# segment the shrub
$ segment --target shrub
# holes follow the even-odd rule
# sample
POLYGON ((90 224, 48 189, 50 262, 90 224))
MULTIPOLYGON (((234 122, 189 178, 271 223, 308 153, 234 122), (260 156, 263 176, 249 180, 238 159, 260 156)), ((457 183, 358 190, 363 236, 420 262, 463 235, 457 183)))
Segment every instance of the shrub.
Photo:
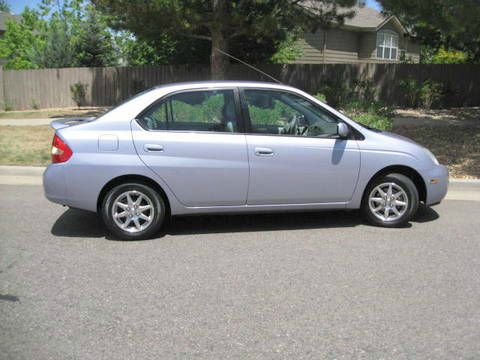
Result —
POLYGON ((440 107, 443 105, 444 93, 444 87, 442 83, 430 80, 426 80, 423 84, 420 90, 420 98, 422 106, 426 109, 430 109, 433 107, 440 107))
POLYGON ((322 102, 327 103, 326 96, 322 93, 318 92, 320 93, 318 93, 315 95, 314 96, 314 97, 322 102))
POLYGON ((3 105, 4 109, 4 111, 11 111, 13 108, 11 104, 6 99, 3 105))
POLYGON ((35 101, 37 100, 33 100, 32 99, 31 104, 32 109, 38 110, 39 108, 39 104, 35 101))
POLYGON ((352 116, 352 119, 360 123, 365 125, 376 129, 388 131, 392 129, 393 123, 392 119, 373 112, 368 112, 364 113, 357 114, 352 116))
POLYGON ((367 108, 369 104, 375 102, 376 96, 376 87, 373 81, 369 80, 354 80, 354 97, 358 99, 364 103, 367 108))
POLYGON ((401 80, 399 85, 401 90, 403 94, 403 105, 410 107, 414 107, 412 108, 418 107, 420 98, 420 93, 421 87, 419 83, 416 79, 410 78, 406 78, 408 79, 401 80))
POLYGON ((326 101, 330 106, 335 107, 341 107, 347 103, 352 97, 353 92, 351 88, 347 85, 346 85, 342 79, 340 79, 333 81, 327 81, 323 87, 318 91, 325 96, 326 101))
POLYGON ((78 107, 82 106, 86 104, 86 93, 88 86, 88 84, 80 83, 82 82, 78 82, 70 86, 71 94, 72 92, 72 97, 73 101, 77 104, 78 107))

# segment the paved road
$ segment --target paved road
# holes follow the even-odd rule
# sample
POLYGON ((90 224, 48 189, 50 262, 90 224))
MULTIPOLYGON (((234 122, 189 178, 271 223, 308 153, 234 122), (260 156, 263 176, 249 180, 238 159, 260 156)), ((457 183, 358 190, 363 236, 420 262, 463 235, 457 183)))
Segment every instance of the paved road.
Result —
POLYGON ((352 213, 332 213, 178 218, 174 221, 163 236, 150 241, 122 242, 106 239, 103 227, 93 215, 56 206, 43 199, 41 187, 0 185, 0 359, 170 359, 174 358, 227 359, 327 359, 480 359, 480 202, 450 200, 433 209, 422 211, 409 228, 388 230, 366 226, 352 213))

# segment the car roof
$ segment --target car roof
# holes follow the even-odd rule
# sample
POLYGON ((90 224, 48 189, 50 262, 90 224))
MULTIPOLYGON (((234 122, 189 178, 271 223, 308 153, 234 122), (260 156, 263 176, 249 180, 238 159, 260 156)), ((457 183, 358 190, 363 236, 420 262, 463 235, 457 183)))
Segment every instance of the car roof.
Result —
POLYGON ((253 88, 258 87, 264 88, 279 89, 289 90, 294 89, 293 87, 286 85, 270 82, 243 81, 221 80, 223 81, 215 80, 210 81, 183 82, 172 83, 159 85, 153 88, 171 91, 169 90, 183 90, 201 88, 210 88, 233 87, 249 87, 253 88))

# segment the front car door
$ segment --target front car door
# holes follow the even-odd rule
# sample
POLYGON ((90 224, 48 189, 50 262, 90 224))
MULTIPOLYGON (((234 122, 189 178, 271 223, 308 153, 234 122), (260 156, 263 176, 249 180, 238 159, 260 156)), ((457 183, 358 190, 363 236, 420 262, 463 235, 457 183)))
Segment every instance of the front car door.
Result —
POLYGON ((142 161, 156 173, 170 188, 181 203, 189 207, 245 205, 248 185, 248 164, 245 135, 238 132, 241 125, 238 114, 238 101, 234 101, 238 95, 236 89, 200 90, 195 89, 171 94, 150 106, 132 122, 132 129, 135 146, 142 161))
POLYGON ((360 161, 360 154, 356 139, 340 139, 337 135, 337 124, 341 120, 323 108, 300 95, 289 91, 245 88, 241 90, 243 107, 247 120, 247 141, 250 170, 250 178, 247 204, 252 205, 335 203, 347 203, 352 197, 359 173, 360 161))

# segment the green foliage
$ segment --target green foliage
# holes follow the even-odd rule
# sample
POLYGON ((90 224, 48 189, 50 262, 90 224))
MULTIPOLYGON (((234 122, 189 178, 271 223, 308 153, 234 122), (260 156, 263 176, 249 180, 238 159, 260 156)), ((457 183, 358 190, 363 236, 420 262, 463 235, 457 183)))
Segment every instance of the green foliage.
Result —
POLYGON ((36 12, 27 9, 23 12, 20 23, 9 19, 6 21, 6 31, 3 38, 0 39, 0 58, 7 60, 3 67, 6 69, 14 69, 12 70, 35 68, 37 67, 34 60, 37 47, 41 46, 41 41, 38 35, 34 32, 38 27, 39 20, 36 12))
POLYGON ((286 38, 278 44, 276 48, 276 52, 270 57, 270 62, 280 64, 286 64, 291 63, 301 56, 303 52, 301 47, 298 42, 298 37, 296 33, 287 34, 286 38))
POLYGON ((330 82, 322 88, 320 92, 314 97, 322 101, 326 100, 330 106, 342 108, 344 112, 354 120, 367 126, 386 131, 391 130, 393 123, 394 109, 376 100, 376 86, 371 80, 358 80, 353 82, 353 86, 349 87, 344 81, 340 80, 330 81, 330 82))
POLYGON ((13 107, 10 103, 9 101, 5 100, 3 106, 4 107, 4 111, 10 111, 14 108, 13 107))
POLYGON ((443 47, 442 47, 436 51, 432 51, 428 52, 427 50, 422 51, 423 56, 422 63, 431 64, 460 64, 468 62, 467 54, 464 52, 456 50, 447 50, 443 47))
POLYGON ((39 10, 32 10, 27 7, 22 14, 21 22, 7 21, 7 29, 3 39, 0 39, 0 56, 6 59, 5 69, 13 69, 46 68, 82 66, 103 66, 116 64, 117 60, 114 44, 107 27, 105 18, 90 5, 86 5, 85 0, 65 0, 61 1, 43 0, 39 6, 39 10))
POLYGON ((342 79, 335 79, 333 80, 327 80, 323 86, 319 89, 319 93, 323 94, 328 104, 333 107, 341 107, 351 100, 353 92, 352 88, 342 79))
POLYGON ((415 108, 420 106, 426 109, 430 109, 433 107, 440 107, 444 106, 445 95, 446 91, 444 84, 431 80, 427 80, 422 83, 412 78, 408 78, 400 81, 400 88, 404 96, 403 103, 405 106, 415 108))
POLYGON ((107 28, 105 17, 96 11, 92 6, 87 6, 85 21, 80 22, 77 31, 78 33, 75 38, 73 47, 75 53, 77 66, 94 67, 112 66, 116 64, 118 60, 113 44, 113 40, 107 28))
POLYGON ((72 98, 77 105, 79 107, 85 105, 86 105, 86 94, 88 86, 88 84, 80 83, 82 82, 78 82, 70 86, 70 90, 72 94, 72 98))
POLYGON ((10 11, 10 7, 9 4, 5 1, 7 0, 0 0, 0 12, 5 12, 10 13, 11 9, 10 11))
POLYGON ((151 65, 168 64, 175 53, 176 41, 169 36, 161 33, 154 41, 149 41, 137 38, 131 33, 127 31, 122 31, 117 33, 116 38, 116 42, 121 54, 123 61, 129 65, 151 65))
POLYGON ((367 112, 365 113, 353 114, 352 119, 360 123, 369 127, 381 130, 387 131, 391 130, 393 126, 393 119, 373 112, 367 112))
POLYGON ((444 95, 444 87, 442 83, 428 80, 423 83, 420 92, 420 98, 422 106, 426 109, 430 109, 433 107, 440 107, 443 105, 444 95))
POLYGON ((34 99, 31 100, 31 105, 32 109, 38 110, 39 109, 39 105, 37 101, 34 99))
POLYGON ((327 103, 326 95, 320 92, 318 92, 318 93, 313 96, 322 102, 325 103, 327 103))
POLYGON ((399 86, 402 92, 403 96, 403 102, 405 106, 414 108, 418 106, 420 98, 420 93, 421 87, 419 83, 416 79, 411 78, 407 78, 400 81, 399 86))

